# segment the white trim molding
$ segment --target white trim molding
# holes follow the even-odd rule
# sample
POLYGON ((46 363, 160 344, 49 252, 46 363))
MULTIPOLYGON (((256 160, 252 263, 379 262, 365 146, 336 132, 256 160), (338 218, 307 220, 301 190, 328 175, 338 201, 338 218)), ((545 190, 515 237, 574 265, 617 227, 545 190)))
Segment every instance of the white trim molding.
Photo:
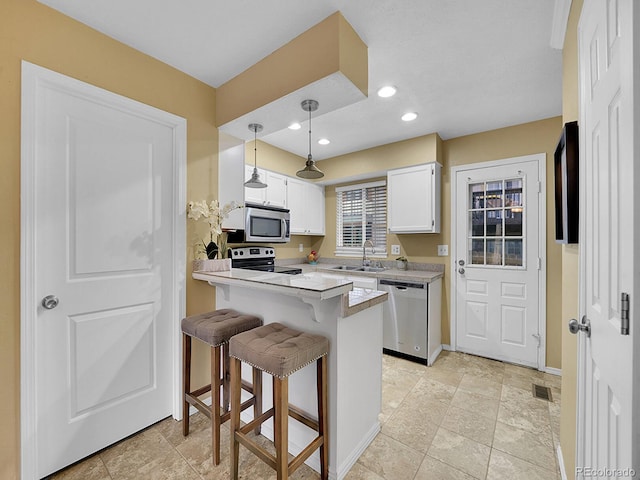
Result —
POLYGON ((547 366, 547 367, 544 368, 544 372, 548 374, 559 376, 562 376, 562 370, 557 368, 547 366))
POLYGON ((561 475, 562 480, 568 480, 568 479, 565 468, 563 456, 562 452, 561 447, 562 446, 558 445, 556 450, 557 454, 558 463, 561 475))
POLYGON ((552 23, 552 27, 550 41, 550 45, 552 48, 562 50, 564 46, 564 44, 567 26, 572 0, 555 0, 552 23))

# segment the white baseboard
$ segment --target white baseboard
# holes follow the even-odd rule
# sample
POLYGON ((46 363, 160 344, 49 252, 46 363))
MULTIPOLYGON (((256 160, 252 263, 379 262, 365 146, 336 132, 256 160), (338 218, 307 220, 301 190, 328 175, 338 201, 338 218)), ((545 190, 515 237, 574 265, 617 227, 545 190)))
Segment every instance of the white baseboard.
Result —
POLYGON ((452 345, 446 344, 442 344, 442 350, 447 351, 456 351, 450 346, 452 345))
POLYGON ((546 373, 553 375, 560 376, 562 376, 562 372, 561 369, 556 368, 552 367, 544 367, 543 371, 546 373))
POLYGON ((557 458, 562 480, 568 480, 565 469, 563 457, 561 447, 562 446, 558 445, 557 450, 557 458))
POLYGON ((428 360, 428 365, 433 365, 439 355, 442 351, 443 350, 443 346, 441 344, 436 350, 430 357, 428 360))
POLYGON ((358 445, 342 463, 338 468, 336 476, 332 478, 332 472, 329 472, 329 476, 330 480, 341 480, 345 478, 349 471, 375 438, 381 429, 380 423, 376 422, 358 445))

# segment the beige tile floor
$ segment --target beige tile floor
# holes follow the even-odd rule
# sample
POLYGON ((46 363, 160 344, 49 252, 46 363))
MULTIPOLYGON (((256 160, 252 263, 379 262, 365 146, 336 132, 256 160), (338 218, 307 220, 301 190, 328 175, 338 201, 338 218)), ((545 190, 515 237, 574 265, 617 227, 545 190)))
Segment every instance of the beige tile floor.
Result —
MULTIPOLYGON (((471 479, 548 480, 560 478, 555 452, 559 440, 560 378, 532 370, 460 353, 443 352, 432 368, 384 355, 383 364, 383 406, 381 416, 382 430, 346 476, 346 480, 462 480, 471 479), (551 387, 553 402, 537 399, 532 396, 532 382, 551 387)), ((55 480, 195 479, 229 479, 228 458, 228 424, 223 425, 222 464, 212 469, 209 421, 200 414, 193 416, 191 435, 182 437, 180 424, 169 418, 84 460, 77 464, 52 476, 55 480)), ((249 480, 276 479, 271 470, 241 447, 240 468, 241 478, 249 480)), ((320 476, 305 465, 292 475, 292 479, 316 479, 320 476)))

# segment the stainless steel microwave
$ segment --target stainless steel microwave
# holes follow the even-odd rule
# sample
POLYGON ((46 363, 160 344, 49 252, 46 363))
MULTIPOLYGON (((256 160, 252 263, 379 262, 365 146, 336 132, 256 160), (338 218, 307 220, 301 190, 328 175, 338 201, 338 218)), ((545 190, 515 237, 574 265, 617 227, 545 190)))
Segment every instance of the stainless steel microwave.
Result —
POLYGON ((264 243, 286 243, 290 241, 290 214, 288 209, 250 204, 245 204, 245 221, 244 242, 251 243, 257 242, 264 243))

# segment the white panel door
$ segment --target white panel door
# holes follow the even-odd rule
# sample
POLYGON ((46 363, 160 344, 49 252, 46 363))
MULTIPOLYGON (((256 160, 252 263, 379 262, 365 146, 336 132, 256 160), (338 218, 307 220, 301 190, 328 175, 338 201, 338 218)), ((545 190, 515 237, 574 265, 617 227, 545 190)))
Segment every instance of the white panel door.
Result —
POLYGON ((633 147, 638 138, 638 104, 634 94, 638 92, 636 71, 638 67, 637 38, 640 10, 638 2, 629 0, 585 0, 579 26, 580 102, 581 240, 581 287, 580 314, 590 322, 590 336, 580 334, 578 370, 578 419, 577 478, 612 478, 631 477, 629 469, 635 468, 636 475, 640 473, 640 436, 638 405, 638 357, 637 310, 639 264, 637 254, 638 198, 638 149, 633 147), (621 298, 624 293, 630 296, 630 330, 623 333, 621 298))
POLYGON ((117 104, 110 103, 113 95, 86 85, 81 93, 63 83, 55 85, 40 81, 35 89, 34 147, 35 163, 35 300, 52 295, 60 302, 53 308, 38 307, 35 321, 37 473, 38 479, 129 435, 173 413, 173 333, 177 326, 175 299, 178 286, 174 273, 174 230, 175 218, 174 161, 180 139, 171 125, 140 111, 138 104, 120 97, 117 104))
POLYGON ((539 232, 541 221, 539 207, 540 162, 544 163, 544 155, 540 160, 512 161, 493 166, 471 166, 456 171, 455 228, 455 301, 456 349, 487 357, 535 367, 539 366, 540 331, 539 282, 539 232))

